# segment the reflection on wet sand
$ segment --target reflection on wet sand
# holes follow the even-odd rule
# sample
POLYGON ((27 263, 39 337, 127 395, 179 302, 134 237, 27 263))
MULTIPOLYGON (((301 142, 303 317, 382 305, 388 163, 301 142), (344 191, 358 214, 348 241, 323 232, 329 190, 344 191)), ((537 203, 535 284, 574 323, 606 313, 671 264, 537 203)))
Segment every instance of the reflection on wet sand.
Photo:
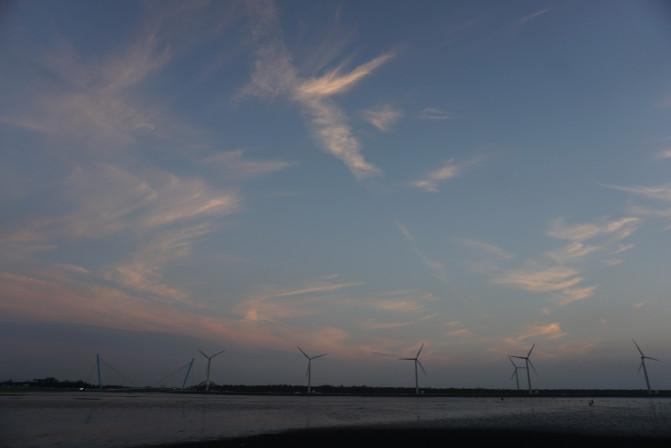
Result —
POLYGON ((559 431, 604 434, 671 436, 671 398, 597 398, 590 404, 590 398, 512 398, 380 397, 193 395, 185 394, 153 393, 132 395, 98 392, 62 393, 0 395, 0 413, 4 442, 9 447, 130 447, 145 444, 161 444, 221 438, 236 437, 294 429, 383 424, 405 424, 443 428, 553 429, 559 431))

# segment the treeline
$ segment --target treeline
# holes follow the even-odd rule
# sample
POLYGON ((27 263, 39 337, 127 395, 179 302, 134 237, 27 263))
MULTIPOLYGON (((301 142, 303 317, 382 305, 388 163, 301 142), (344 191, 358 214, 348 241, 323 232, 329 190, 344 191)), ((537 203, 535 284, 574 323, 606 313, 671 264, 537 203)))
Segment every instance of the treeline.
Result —
MULTIPOLYGON (((320 385, 322 386, 313 386, 313 394, 322 395, 348 395, 371 396, 415 396, 415 389, 410 387, 347 386, 320 385)), ((529 396, 529 390, 470 388, 428 388, 421 388, 421 395, 428 396, 469 397, 502 397, 529 396)), ((222 385, 210 384, 210 393, 237 394, 276 394, 281 395, 306 394, 306 386, 288 385, 222 385)), ((648 396, 647 391, 641 390, 595 389, 542 389, 533 391, 533 396, 554 397, 619 397, 648 396)), ((205 385, 196 385, 184 391, 205 392, 205 385)), ((671 391, 654 391, 652 395, 671 397, 671 391)))
POLYGON ((38 389, 42 390, 57 389, 78 389, 85 388, 83 389, 93 388, 94 386, 84 381, 80 380, 73 381, 71 380, 61 380, 51 377, 22 381, 14 381, 11 379, 1 382, 0 383, 0 389, 38 389))
MULTIPOLYGON (((415 396, 415 389, 407 387, 347 386, 322 385, 313 387, 313 394, 318 395, 341 396, 415 396)), ((0 383, 0 390, 80 390, 97 389, 97 386, 81 380, 61 380, 51 377, 22 381, 8 380, 0 383)), ((303 385, 276 384, 272 385, 220 385, 212 383, 210 387, 210 393, 220 394, 279 395, 304 395, 307 388, 303 385)), ((421 395, 426 396, 461 397, 525 397, 530 395, 527 390, 471 388, 427 388, 421 389, 421 395)), ((648 396, 647 391, 641 390, 595 389, 542 389, 533 391, 533 396, 550 397, 623 397, 648 396)), ((131 390, 151 392, 205 393, 205 384, 199 384, 184 389, 164 387, 127 387, 116 385, 104 385, 103 390, 131 390)), ((671 397, 671 390, 653 391, 653 396, 664 397, 671 397)))

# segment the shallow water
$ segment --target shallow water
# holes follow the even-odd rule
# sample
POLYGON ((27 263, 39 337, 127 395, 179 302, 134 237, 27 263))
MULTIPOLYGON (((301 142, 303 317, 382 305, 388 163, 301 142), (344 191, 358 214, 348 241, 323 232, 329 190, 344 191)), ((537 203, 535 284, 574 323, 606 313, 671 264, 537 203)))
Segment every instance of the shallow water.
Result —
POLYGON ((658 435, 671 436, 671 399, 627 398, 596 398, 594 406, 588 406, 589 398, 507 398, 502 401, 496 398, 402 397, 250 396, 196 395, 161 393, 109 393, 92 391, 72 393, 59 392, 0 395, 0 446, 9 448, 30 447, 129 447, 243 436, 292 429, 367 424, 425 424, 449 427, 481 426, 527 428, 603 433, 615 432, 632 435, 658 435))

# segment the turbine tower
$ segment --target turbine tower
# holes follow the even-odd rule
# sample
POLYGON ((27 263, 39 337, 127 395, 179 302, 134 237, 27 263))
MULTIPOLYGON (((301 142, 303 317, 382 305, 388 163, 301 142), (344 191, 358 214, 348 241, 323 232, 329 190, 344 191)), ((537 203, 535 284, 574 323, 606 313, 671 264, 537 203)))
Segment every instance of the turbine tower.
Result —
POLYGON ((102 389, 102 379, 101 372, 100 357, 98 353, 97 352, 96 356, 97 380, 99 389, 102 389))
POLYGON ((188 365, 188 366, 182 385, 182 389, 185 389, 186 387, 187 382, 193 366, 193 364, 195 360, 196 359, 192 358, 188 365))
POLYGON ((516 387, 518 391, 520 390, 519 373, 519 369, 524 370, 524 367, 520 366, 519 366, 513 361, 511 356, 508 356, 509 360, 513 366, 514 368, 511 378, 512 379, 514 378, 516 382, 516 387))
POLYGON ((414 362, 415 382, 415 387, 416 395, 419 395, 418 366, 426 376, 427 373, 419 358, 425 344, 422 343, 414 358, 399 358, 399 360, 412 361, 414 362))
POLYGON ((206 353, 199 349, 200 354, 207 359, 206 376, 206 391, 209 391, 210 385, 210 381, 211 363, 214 358, 224 352, 224 350, 222 350, 209 356, 206 353))
POLYGON ((300 346, 297 346, 298 350, 303 354, 308 361, 306 370, 307 388, 307 394, 312 394, 311 381, 311 361, 315 359, 321 358, 326 356, 327 354, 325 353, 310 357, 306 352, 302 350, 300 346))
POLYGON ((641 363, 639 367, 639 372, 643 370, 645 380, 648 394, 651 394, 651 388, 648 375, 647 368, 645 361, 647 359, 656 361, 660 360, 652 357, 646 356, 635 340, 632 340, 637 349, 640 354, 641 363))
POLYGON ((534 343, 526 356, 522 356, 510 355, 510 357, 524 360, 525 364, 525 368, 527 376, 527 381, 529 394, 532 394, 532 387, 530 371, 530 366, 533 370, 537 374, 535 367, 532 362, 530 358, 533 351, 535 347, 534 343))

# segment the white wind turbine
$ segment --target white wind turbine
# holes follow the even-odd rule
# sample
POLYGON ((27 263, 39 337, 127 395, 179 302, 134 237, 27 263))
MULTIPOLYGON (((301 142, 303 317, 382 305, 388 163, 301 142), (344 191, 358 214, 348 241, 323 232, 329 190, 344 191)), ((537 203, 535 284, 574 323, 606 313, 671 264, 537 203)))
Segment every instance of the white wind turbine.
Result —
POLYGON ((427 373, 419 358, 425 344, 422 343, 414 358, 399 358, 399 360, 412 361, 414 362, 415 380, 415 384, 416 394, 419 395, 418 367, 419 366, 424 374, 427 375, 427 373))
POLYGON ((514 368, 511 378, 512 379, 514 378, 516 382, 516 386, 517 390, 520 390, 519 374, 519 370, 522 370, 526 369, 522 366, 517 365, 517 364, 513 361, 511 356, 508 356, 509 360, 513 366, 514 368))
POLYGON ((224 352, 224 350, 222 350, 211 355, 207 355, 206 353, 199 349, 200 354, 207 359, 206 376, 206 391, 209 391, 210 385, 210 381, 211 365, 212 359, 224 352))
POLYGON ((307 388, 307 394, 311 394, 312 390, 311 385, 311 361, 315 359, 321 358, 326 356, 327 354, 325 353, 314 356, 310 356, 303 351, 300 346, 297 346, 298 350, 303 354, 308 361, 306 370, 307 388))
POLYGON ((530 371, 529 366, 535 371, 533 372, 537 374, 535 367, 532 362, 530 358, 533 351, 535 347, 534 343, 526 356, 522 356, 510 355, 511 358, 515 358, 524 360, 525 364, 525 368, 527 376, 527 381, 529 394, 532 394, 532 387, 530 371))
POLYGON ((648 393, 649 395, 651 392, 651 388, 648 375, 647 368, 645 361, 647 359, 656 361, 660 360, 652 357, 650 357, 645 355, 642 350, 636 342, 636 341, 632 339, 633 342, 640 354, 641 363, 639 367, 639 371, 643 370, 645 380, 648 393))

